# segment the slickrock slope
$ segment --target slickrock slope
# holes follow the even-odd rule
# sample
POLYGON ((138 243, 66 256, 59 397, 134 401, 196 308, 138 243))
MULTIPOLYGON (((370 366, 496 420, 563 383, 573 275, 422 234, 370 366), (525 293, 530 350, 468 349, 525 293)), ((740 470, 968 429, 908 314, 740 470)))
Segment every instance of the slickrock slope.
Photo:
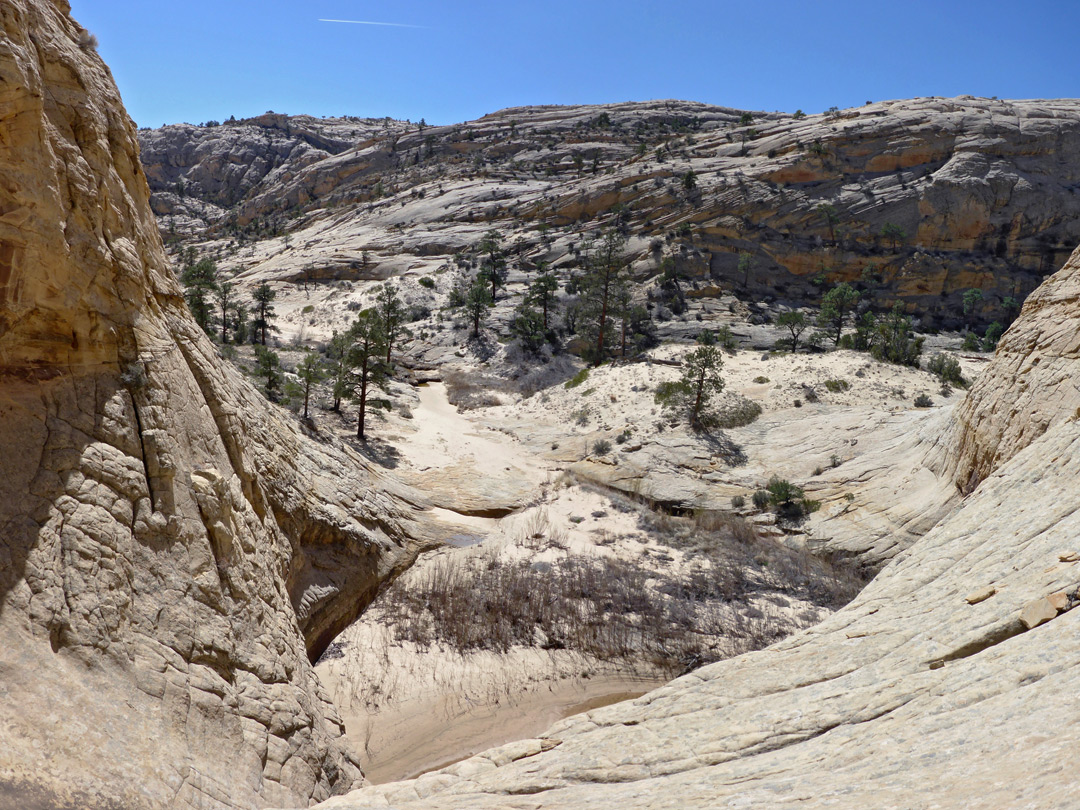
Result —
MULTIPOLYGON (((1048 332, 1079 322, 1080 314, 1074 294, 1080 263, 1075 256, 1016 321, 1008 343, 984 374, 1000 386, 974 390, 968 410, 1008 414, 1018 399, 1044 397, 1046 430, 1021 450, 1019 440, 999 441, 993 433, 979 433, 950 451, 986 460, 981 483, 957 510, 883 570, 855 601, 819 625, 768 649, 703 668, 631 703, 612 706, 563 721, 537 739, 508 745, 413 781, 371 788, 323 803, 323 808, 525 808, 906 807, 1069 807, 1079 805, 1080 709, 1073 698, 1080 682, 1080 531, 1080 426, 1073 407, 1053 387, 1075 384, 1080 366, 1048 332), (1053 378, 1010 374, 1022 352, 1029 366, 1047 345, 1058 346, 1053 378)), ((1014 423, 1010 435, 1024 435, 1014 423)))
POLYGON ((342 737, 342 727, 310 665, 337 631, 354 618, 387 577, 407 566, 430 535, 411 491, 376 476, 348 449, 312 442, 225 363, 189 316, 164 255, 139 159, 135 132, 108 71, 62 0, 10 0, 0 6, 0 555, 0 804, 4 808, 233 808, 308 803, 351 788, 362 776, 342 737))
POLYGON ((980 377, 959 411, 956 429, 959 450, 951 468, 957 485, 963 492, 972 490, 995 469, 1057 424, 1080 415, 1080 376, 1077 372, 1080 350, 1080 253, 1074 253, 1064 268, 1039 287, 1024 303, 1023 318, 1026 328, 1013 327, 1004 336, 998 347, 994 363, 980 377), (1011 397, 1002 397, 1001 390, 1012 391, 1011 397))
POLYGON ((516 107, 459 125, 423 128, 395 122, 357 124, 353 136, 343 120, 267 117, 219 128, 173 127, 140 132, 154 196, 166 232, 199 229, 193 217, 216 227, 194 238, 215 251, 240 235, 259 240, 278 230, 293 231, 292 243, 269 241, 258 251, 229 258, 225 265, 259 279, 342 278, 379 278, 412 266, 429 271, 494 228, 521 245, 520 258, 558 263, 573 261, 572 242, 614 217, 640 239, 633 244, 640 274, 655 273, 664 250, 684 275, 702 283, 693 296, 716 296, 719 287, 794 301, 815 300, 817 276, 863 284, 881 307, 899 298, 927 324, 956 328, 964 317, 960 296, 971 287, 985 295, 975 320, 1010 320, 1007 298, 1021 300, 1065 260, 1080 238, 1080 101, 1009 101, 964 97, 880 102, 824 115, 756 114, 745 124, 739 110, 675 101, 581 107, 516 107), (315 150, 288 129, 325 129, 353 143, 339 152, 315 150), (738 268, 742 252, 752 257, 748 275, 738 268), (186 178, 186 197, 175 194, 180 178, 186 178))

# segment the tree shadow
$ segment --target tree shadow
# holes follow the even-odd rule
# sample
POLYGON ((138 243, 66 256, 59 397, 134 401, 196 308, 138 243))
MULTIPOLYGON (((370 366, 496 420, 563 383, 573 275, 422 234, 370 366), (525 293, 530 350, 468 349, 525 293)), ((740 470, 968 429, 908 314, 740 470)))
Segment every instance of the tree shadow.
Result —
POLYGON ((394 446, 384 439, 378 438, 370 438, 361 440, 354 438, 349 442, 361 455, 386 469, 395 469, 400 465, 402 458, 400 451, 394 446))
POLYGON ((719 456, 731 467, 737 467, 745 465, 748 460, 743 447, 733 441, 723 432, 704 430, 696 433, 702 440, 715 454, 719 456))

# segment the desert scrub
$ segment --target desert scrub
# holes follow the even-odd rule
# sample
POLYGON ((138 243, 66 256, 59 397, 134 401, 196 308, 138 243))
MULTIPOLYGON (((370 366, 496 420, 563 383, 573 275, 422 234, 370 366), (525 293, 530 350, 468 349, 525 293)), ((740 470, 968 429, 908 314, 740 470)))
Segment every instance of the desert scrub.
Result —
POLYGON ((762 408, 760 404, 742 396, 737 396, 735 400, 721 408, 715 413, 709 421, 710 425, 720 429, 730 429, 745 426, 754 422, 762 414, 762 408))
POLYGON ((846 380, 840 379, 829 379, 824 382, 824 385, 830 393, 840 393, 849 390, 850 385, 846 380))
POLYGON ((428 276, 423 276, 418 279, 419 285, 428 289, 434 289, 436 285, 434 279, 428 276))
POLYGON ((865 583, 853 571, 758 537, 748 523, 729 513, 704 511, 691 518, 675 518, 619 497, 611 503, 616 510, 633 509, 661 544, 686 549, 687 564, 677 576, 656 571, 653 563, 590 557, 561 557, 537 565, 532 559, 512 560, 490 555, 463 560, 449 556, 425 568, 411 570, 396 580, 369 609, 370 619, 390 627, 398 641, 412 642, 422 649, 437 646, 464 654, 481 651, 506 652, 513 648, 563 649, 605 660, 624 659, 646 663, 670 673, 683 672, 708 662, 766 646, 813 620, 792 621, 781 611, 769 611, 770 596, 782 594, 824 607, 838 607, 853 598, 865 583))
POLYGON ((569 380, 565 383, 564 387, 567 389, 572 389, 584 383, 589 378, 589 371, 587 368, 583 368, 569 380))
POLYGON ((915 407, 920 408, 928 408, 933 406, 933 401, 927 394, 920 394, 915 398, 914 403, 915 407))
POLYGON ((605 439, 601 439, 594 442, 592 450, 594 455, 603 456, 609 453, 612 448, 612 443, 605 439))
POLYGON ((943 353, 937 353, 926 362, 926 370, 935 375, 944 383, 952 384, 965 389, 968 384, 962 374, 961 365, 954 356, 943 353))

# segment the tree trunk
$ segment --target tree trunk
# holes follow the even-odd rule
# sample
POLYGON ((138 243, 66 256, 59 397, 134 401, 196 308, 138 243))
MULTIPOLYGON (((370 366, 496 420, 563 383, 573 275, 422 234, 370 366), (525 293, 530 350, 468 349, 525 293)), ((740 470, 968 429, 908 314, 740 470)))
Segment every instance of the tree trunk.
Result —
POLYGON ((695 402, 692 411, 691 421, 693 426, 699 425, 699 413, 701 406, 705 377, 705 372, 703 368, 700 374, 697 382, 697 386, 695 402))
POLYGON ((365 425, 366 405, 366 401, 368 382, 368 356, 365 354, 361 370, 360 385, 360 394, 357 437, 361 440, 365 439, 364 431, 365 425))

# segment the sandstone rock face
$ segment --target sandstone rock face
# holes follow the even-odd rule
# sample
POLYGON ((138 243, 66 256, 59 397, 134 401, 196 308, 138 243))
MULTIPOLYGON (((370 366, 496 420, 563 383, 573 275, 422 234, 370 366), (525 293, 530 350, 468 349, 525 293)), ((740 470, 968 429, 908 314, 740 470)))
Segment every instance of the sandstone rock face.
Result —
POLYGON ((409 490, 377 477, 348 449, 313 442, 224 362, 190 317, 164 257, 132 128, 109 73, 62 2, 13 0, 0 7, 0 397, 0 785, 0 806, 27 808, 243 808, 323 799, 357 784, 362 777, 311 664, 336 631, 353 619, 387 577, 408 565, 428 536, 409 490))
POLYGON ((705 667, 641 698, 569 718, 536 739, 499 748, 410 782, 368 788, 321 804, 327 810, 374 808, 634 808, 797 807, 802 808, 1075 806, 1080 800, 1075 768, 1080 712, 1071 698, 1080 686, 1079 536, 1080 532, 1080 425, 1073 402, 1053 393, 1080 376, 1080 364, 1055 330, 1076 320, 1078 263, 1072 262, 1039 293, 1014 326, 1007 344, 983 374, 998 386, 978 385, 963 408, 971 414, 1004 414, 1002 431, 978 430, 950 452, 985 461, 977 488, 932 530, 891 562, 855 601, 823 622, 766 650, 705 667), (1027 405, 1042 397, 1047 404, 1036 411, 1047 427, 1026 435, 1011 420, 1031 418, 1027 405), (1054 373, 1046 378, 1025 369, 1051 360, 1054 373))
POLYGON ((639 275, 655 274, 662 252, 669 254, 682 274, 699 282, 694 297, 717 295, 721 286, 754 297, 772 296, 800 302, 817 298, 814 278, 857 283, 880 308, 898 299, 930 325, 957 327, 963 318, 961 293, 976 287, 986 296, 973 317, 976 322, 1012 319, 1007 299, 1020 300, 1063 263, 1080 238, 1080 104, 1076 101, 1006 101, 963 97, 881 102, 828 115, 755 114, 752 124, 742 124, 740 110, 674 101, 596 106, 514 108, 455 126, 420 128, 394 121, 359 125, 299 118, 248 121, 239 127, 171 127, 139 133, 163 228, 184 231, 208 221, 218 225, 206 239, 275 226, 296 231, 293 247, 234 261, 237 270, 263 270, 267 278, 296 280, 305 268, 326 278, 351 265, 341 258, 367 251, 394 275, 423 262, 436 266, 492 228, 523 244, 524 257, 556 263, 574 259, 570 244, 613 216, 633 233, 639 275), (571 229, 562 240, 554 230, 540 250, 534 232, 542 225, 571 229), (317 147, 294 131, 328 132, 317 147), (751 270, 745 277, 738 264, 743 252, 751 256, 751 270), (183 200, 173 193, 180 178, 191 190, 183 200), (684 177, 692 170, 697 184, 687 189, 684 177))
POLYGON ((955 432, 956 451, 950 468, 957 486, 964 492, 972 490, 995 469, 1060 422, 1076 418, 1080 411, 1080 380, 1077 376, 1077 365, 1080 360, 1080 331, 1077 326, 1080 315, 1080 253, 1078 249, 1061 270, 1045 282, 1026 301, 1021 317, 1000 341, 994 361, 977 382, 959 410, 955 432), (1003 389, 1012 392, 1009 397, 1002 397, 1003 389))

